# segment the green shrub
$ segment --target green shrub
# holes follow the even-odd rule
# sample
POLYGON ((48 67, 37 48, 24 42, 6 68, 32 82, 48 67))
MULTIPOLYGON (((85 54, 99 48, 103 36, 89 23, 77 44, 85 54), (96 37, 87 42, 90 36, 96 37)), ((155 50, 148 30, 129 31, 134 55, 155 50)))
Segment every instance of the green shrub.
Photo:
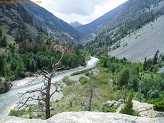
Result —
POLYGON ((87 71, 86 73, 85 71, 85 75, 89 77, 89 76, 94 75, 92 71, 91 72, 87 71))
POLYGON ((160 101, 162 102, 156 102, 153 107, 155 109, 153 110, 160 111, 164 111, 164 101, 160 101))
POLYGON ((154 103, 159 102, 163 100, 162 98, 156 98, 154 99, 148 100, 147 102, 151 104, 156 104, 154 103))
POLYGON ((85 70, 75 72, 70 75, 72 76, 82 74, 90 71, 94 69, 96 67, 92 67, 94 68, 90 68, 85 70))
POLYGON ((116 112, 116 111, 118 107, 119 106, 113 106, 111 107, 107 106, 103 106, 102 109, 103 112, 116 112))
POLYGON ((83 76, 79 78, 80 83, 83 85, 89 82, 89 81, 85 76, 84 78, 83 76))
POLYGON ((71 85, 75 83, 76 82, 72 80, 67 76, 66 75, 63 79, 63 82, 65 82, 67 86, 71 85))
POLYGON ((9 116, 18 116, 18 112, 15 110, 10 110, 9 116))
POLYGON ((132 92, 129 96, 127 101, 125 105, 121 110, 120 112, 124 114, 132 115, 137 116, 139 116, 139 112, 138 112, 134 110, 133 111, 133 106, 132 99, 133 95, 132 92))
POLYGON ((155 109, 153 110, 160 111, 164 111, 164 98, 154 98, 156 99, 148 100, 147 102, 155 105, 152 107, 155 109))
POLYGON ((27 118, 32 119, 33 117, 33 115, 31 111, 29 114, 29 117, 27 118))

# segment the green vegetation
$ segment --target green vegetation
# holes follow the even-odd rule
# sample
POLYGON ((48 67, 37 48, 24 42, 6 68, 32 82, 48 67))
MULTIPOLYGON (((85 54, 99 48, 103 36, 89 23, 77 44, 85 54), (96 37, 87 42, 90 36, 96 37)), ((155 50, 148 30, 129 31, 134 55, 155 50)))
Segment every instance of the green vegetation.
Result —
POLYGON ((90 82, 89 81, 85 76, 84 78, 83 76, 79 78, 80 83, 83 85, 90 82))
POLYGON ((152 100, 148 100, 149 103, 154 104, 153 109, 154 107, 154 110, 160 111, 164 111, 164 98, 156 98, 152 100))
POLYGON ((0 30, 0 49, 2 47, 6 47, 7 45, 6 36, 3 36, 1 27, 0 30))
MULTIPOLYGON (((86 49, 92 54, 90 55, 94 54, 93 55, 101 51, 105 53, 107 53, 107 52, 115 49, 120 47, 120 40, 127 36, 132 34, 136 31, 140 29, 145 25, 156 20, 159 16, 163 15, 163 12, 159 10, 158 12, 154 13, 151 11, 144 12, 136 15, 136 17, 131 17, 133 18, 128 19, 128 21, 123 22, 119 24, 115 25, 115 23, 112 24, 114 25, 113 27, 110 23, 108 27, 108 23, 104 28, 103 26, 103 30, 100 30, 92 42, 89 42, 86 47, 86 49)), ((145 1, 144 7, 147 3, 145 1)), ((150 4, 146 5, 150 7, 150 4)), ((124 44, 125 47, 128 44, 124 44)), ((140 8, 142 6, 141 4, 140 8)))
MULTIPOLYGON (((125 105, 121 112, 126 114, 139 116, 138 112, 133 110, 132 100, 134 94, 134 99, 142 102, 146 101, 150 102, 154 104, 154 109, 156 110, 163 111, 163 100, 164 102, 163 95, 164 91, 163 87, 164 81, 164 73, 157 73, 154 66, 158 68, 163 64, 163 60, 161 58, 162 55, 157 55, 157 60, 156 64, 151 65, 144 71, 144 63, 133 63, 129 62, 125 59, 120 59, 102 54, 99 54, 100 60, 95 68, 99 70, 96 75, 90 70, 85 71, 85 76, 80 77, 79 80, 80 83, 76 83, 67 76, 62 79, 68 85, 63 90, 63 95, 62 99, 51 103, 52 107, 55 107, 51 115, 53 115, 61 112, 70 111, 95 111, 112 112, 116 112, 116 110, 120 104, 111 106, 107 105, 103 106, 103 104, 109 100, 118 100, 123 99, 125 105)), ((150 61, 154 61, 154 57, 153 59, 149 59, 150 61)), ((43 113, 38 115, 42 115, 43 119, 43 113)), ((36 109, 39 105, 35 107, 36 109)))
POLYGON ((67 76, 66 75, 63 79, 63 83, 64 81, 66 85, 69 86, 75 83, 76 82, 72 80, 67 76))
MULTIPOLYGON (((0 52, 0 77, 4 77, 6 81, 7 82, 26 77, 27 76, 31 76, 35 73, 36 74, 41 74, 43 70, 50 71, 51 71, 52 62, 53 63, 55 63, 60 59, 62 50, 63 50, 65 46, 67 49, 62 60, 60 65, 61 69, 61 70, 65 70, 78 67, 81 66, 85 66, 89 56, 91 55, 88 52, 84 51, 82 47, 80 46, 72 46, 68 45, 66 46, 58 41, 54 41, 51 36, 49 39, 46 34, 41 34, 37 37, 36 42, 35 42, 30 39, 27 38, 22 35, 17 37, 17 41, 20 48, 16 48, 15 45, 2 43, 4 39, 6 42, 6 38, 2 37, 0 37, 0 43, 3 47, 1 48, 5 49, 5 52, 0 52), (44 39, 44 42, 40 41, 44 39)), ((1 30, 0 31, 0 35, 2 35, 1 30)))
POLYGON ((127 101, 123 108, 122 108, 120 112, 124 114, 132 115, 136 116, 140 115, 139 114, 137 111, 133 110, 133 108, 132 97, 133 97, 132 92, 129 96, 127 101))
POLYGON ((107 106, 103 106, 102 109, 103 112, 116 112, 116 111, 118 107, 119 106, 113 106, 111 107, 107 106))
POLYGON ((92 67, 94 68, 90 68, 85 70, 78 71, 71 74, 71 76, 73 76, 85 73, 90 71, 94 69, 96 67, 92 67))

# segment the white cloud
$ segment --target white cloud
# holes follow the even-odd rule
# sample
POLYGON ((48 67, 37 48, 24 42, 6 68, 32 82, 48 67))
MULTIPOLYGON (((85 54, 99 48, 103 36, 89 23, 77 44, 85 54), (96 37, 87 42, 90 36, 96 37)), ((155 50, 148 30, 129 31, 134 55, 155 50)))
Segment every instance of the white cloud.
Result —
POLYGON ((90 22, 101 16, 107 12, 115 8, 119 5, 123 3, 128 0, 42 0, 42 4, 38 4, 45 8, 51 12, 56 16, 69 23, 71 22, 78 21, 81 23, 85 24, 90 22))

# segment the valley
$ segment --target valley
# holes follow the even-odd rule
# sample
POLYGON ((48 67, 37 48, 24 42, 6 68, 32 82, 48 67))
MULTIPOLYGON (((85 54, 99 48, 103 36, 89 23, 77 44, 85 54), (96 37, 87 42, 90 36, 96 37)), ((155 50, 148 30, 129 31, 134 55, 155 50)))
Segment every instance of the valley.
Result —
POLYGON ((4 123, 21 122, 67 122, 84 122, 89 123, 96 122, 100 122, 144 123, 153 122, 160 123, 164 123, 164 71, 163 73, 164 64, 164 0, 128 0, 94 20, 90 21, 95 15, 101 13, 108 3, 107 1, 90 1, 89 3, 82 1, 80 3, 73 1, 66 4, 64 0, 61 3, 48 0, 46 5, 43 0, 44 8, 37 4, 20 4, 16 3, 12 0, 8 0, 13 4, 6 4, 0 3, 0 122, 4 123), (90 22, 85 25, 80 22, 90 22), (60 19, 58 16, 66 19, 64 20, 60 19))

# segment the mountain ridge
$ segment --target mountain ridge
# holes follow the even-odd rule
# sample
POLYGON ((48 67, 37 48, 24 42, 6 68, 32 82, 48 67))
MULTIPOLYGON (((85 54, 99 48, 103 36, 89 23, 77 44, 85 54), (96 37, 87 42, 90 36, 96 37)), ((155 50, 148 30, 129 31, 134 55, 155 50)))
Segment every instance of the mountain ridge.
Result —
POLYGON ((117 12, 121 12, 119 11, 124 7, 125 3, 124 3, 120 5, 114 9, 106 13, 100 17, 89 23, 81 26, 76 27, 75 29, 82 33, 82 34, 87 35, 93 32, 101 25, 102 25, 107 22, 112 21, 112 19, 119 13, 117 12))
POLYGON ((56 17, 56 16, 49 12, 45 9, 36 4, 9 4, 11 5, 5 4, 0 4, 1 8, 0 9, 1 16, 0 21, 0 26, 6 30, 6 34, 14 38, 11 40, 14 40, 18 34, 20 36, 22 35, 28 37, 30 37, 33 41, 36 38, 41 30, 50 35, 56 40, 59 40, 65 42, 79 42, 81 35, 81 34, 67 23, 60 19, 56 17))
POLYGON ((164 0, 156 0, 154 1, 150 0, 146 2, 145 0, 141 1, 131 0, 129 0, 125 5, 124 7, 111 22, 107 23, 102 26, 95 32, 88 36, 83 39, 83 43, 88 45, 87 46, 91 49, 93 49, 90 51, 94 53, 97 52, 101 51, 106 52, 108 52, 119 47, 120 46, 119 43, 121 39, 141 28, 148 23, 157 19, 158 17, 163 15, 164 13, 164 0), (133 1, 135 5, 131 5, 131 4, 133 1), (144 6, 142 3, 142 2, 146 4, 144 6), (134 6, 136 6, 137 7, 133 9, 134 6), (113 45, 113 44, 115 44, 114 48, 113 45), (129 8, 130 5, 132 6, 129 8), (126 18, 121 18, 124 17, 126 18))
POLYGON ((82 24, 77 21, 73 22, 68 24, 70 25, 74 28, 75 28, 82 25, 82 24))

